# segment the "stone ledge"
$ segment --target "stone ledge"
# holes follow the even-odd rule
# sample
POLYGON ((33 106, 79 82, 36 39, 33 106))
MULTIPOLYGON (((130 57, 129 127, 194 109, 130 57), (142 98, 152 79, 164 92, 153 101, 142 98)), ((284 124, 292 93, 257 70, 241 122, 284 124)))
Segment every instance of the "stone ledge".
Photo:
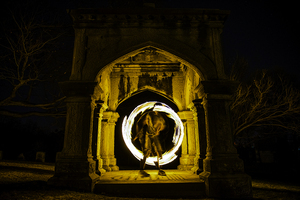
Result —
POLYGON ((230 11, 219 10, 215 9, 144 9, 146 8, 136 9, 129 8, 123 9, 99 8, 97 9, 83 9, 71 10, 70 13, 73 19, 75 26, 96 26, 101 27, 110 26, 110 25, 114 26, 117 24, 122 27, 131 26, 139 26, 143 25, 154 26, 189 26, 197 25, 200 23, 215 22, 224 23, 230 12, 230 11))
POLYGON ((150 175, 150 177, 142 177, 138 174, 138 170, 124 170, 116 172, 109 172, 102 176, 101 176, 99 181, 95 185, 94 193, 121 195, 125 196, 124 195, 132 197, 150 197, 157 198, 161 197, 168 198, 203 198, 205 195, 205 186, 204 181, 200 180, 198 176, 187 171, 173 170, 165 170, 167 176, 157 176, 157 170, 146 170, 150 175))

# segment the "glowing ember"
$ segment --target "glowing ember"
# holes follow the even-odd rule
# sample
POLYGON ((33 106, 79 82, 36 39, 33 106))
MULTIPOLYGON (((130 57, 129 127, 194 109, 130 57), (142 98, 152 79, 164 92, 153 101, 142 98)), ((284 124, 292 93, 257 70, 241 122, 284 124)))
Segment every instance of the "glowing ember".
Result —
MULTIPOLYGON (((125 115, 122 126, 122 133, 125 143, 133 155, 140 161, 143 157, 143 153, 133 145, 132 140, 132 134, 131 132, 135 117, 140 113, 142 113, 147 110, 151 108, 155 111, 163 112, 167 114, 169 118, 173 119, 175 122, 174 132, 173 139, 172 141, 174 145, 171 149, 167 151, 162 155, 162 159, 160 161, 160 165, 164 165, 171 162, 175 159, 176 159, 177 155, 175 154, 179 148, 182 142, 184 134, 184 130, 182 122, 178 115, 168 106, 167 105, 160 102, 147 102, 145 103, 140 105, 135 108, 131 113, 128 118, 125 115), (158 104, 160 105, 155 105, 158 104)), ((154 166, 154 161, 157 161, 157 157, 148 157, 146 161, 146 164, 154 166)))

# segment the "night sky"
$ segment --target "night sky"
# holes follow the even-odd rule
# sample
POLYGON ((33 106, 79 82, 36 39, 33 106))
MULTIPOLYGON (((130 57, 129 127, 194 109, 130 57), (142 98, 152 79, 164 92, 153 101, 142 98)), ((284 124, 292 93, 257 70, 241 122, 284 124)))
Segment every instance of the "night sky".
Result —
POLYGON ((245 1, 241 0, 225 1, 220 0, 202 1, 198 1, 186 0, 184 4, 179 3, 182 1, 175 1, 174 7, 180 7, 181 4, 185 7, 192 7, 230 10, 231 12, 225 24, 223 32, 223 44, 225 60, 225 64, 229 64, 237 56, 244 57, 249 63, 252 72, 257 69, 271 69, 276 67, 285 69, 287 73, 299 73, 299 65, 297 59, 299 56, 299 39, 297 31, 300 21, 297 15, 298 11, 295 3, 291 1, 269 1, 257 0, 245 1))
MULTIPOLYGON (((223 35, 223 45, 225 60, 225 64, 229 65, 236 56, 244 57, 249 63, 251 73, 257 69, 270 69, 278 67, 284 69, 288 73, 293 74, 294 77, 298 77, 298 67, 299 41, 297 29, 300 21, 297 15, 298 12, 295 1, 263 1, 255 0, 251 1, 237 0, 230 1, 214 0, 165 0, 166 7, 173 8, 204 8, 230 10, 231 13, 225 24, 223 35)), ((50 5, 52 10, 56 10, 60 16, 64 16, 66 21, 70 23, 72 22, 65 9, 72 9, 82 7, 108 7, 107 1, 96 1, 92 0, 80 1, 81 0, 73 1, 69 0, 63 1, 53 0, 46 3, 42 3, 46 6, 50 5)), ((10 1, 8 6, 14 6, 14 2, 10 1)), ((6 16, 2 15, 1 21, 4 21, 6 16)), ((2 7, 2 9, 7 9, 7 5, 2 7)))

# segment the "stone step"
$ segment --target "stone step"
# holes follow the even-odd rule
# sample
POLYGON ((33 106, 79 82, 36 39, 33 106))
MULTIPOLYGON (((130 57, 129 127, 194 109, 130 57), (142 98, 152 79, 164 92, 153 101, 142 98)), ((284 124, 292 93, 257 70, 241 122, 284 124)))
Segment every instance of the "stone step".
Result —
POLYGON ((191 172, 175 170, 165 170, 167 176, 157 176, 157 170, 146 170, 150 175, 150 177, 142 177, 138 174, 138 170, 121 170, 123 171, 112 172, 108 172, 100 178, 100 179, 96 184, 94 189, 94 193, 104 194, 118 196, 143 197, 153 197, 160 198, 158 197, 171 198, 200 198, 205 196, 205 185, 203 181, 199 179, 198 175, 191 174, 191 172))

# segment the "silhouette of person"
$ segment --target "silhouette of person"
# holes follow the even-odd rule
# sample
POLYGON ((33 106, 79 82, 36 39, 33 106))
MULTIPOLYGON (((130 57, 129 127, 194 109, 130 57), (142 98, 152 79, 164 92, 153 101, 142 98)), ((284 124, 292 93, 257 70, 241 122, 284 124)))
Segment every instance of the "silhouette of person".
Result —
POLYGON ((146 172, 145 171, 144 172, 146 159, 150 156, 157 156, 157 161, 153 162, 158 169, 158 175, 165 176, 166 176, 166 173, 161 169, 159 164, 159 160, 162 159, 162 149, 159 137, 160 132, 164 130, 167 126, 166 127, 166 122, 164 118, 160 112, 156 111, 150 111, 152 110, 145 112, 139 119, 136 124, 136 136, 133 140, 139 139, 139 140, 143 154, 143 158, 140 162, 140 170, 139 172, 142 177, 149 177, 150 175, 146 172))

